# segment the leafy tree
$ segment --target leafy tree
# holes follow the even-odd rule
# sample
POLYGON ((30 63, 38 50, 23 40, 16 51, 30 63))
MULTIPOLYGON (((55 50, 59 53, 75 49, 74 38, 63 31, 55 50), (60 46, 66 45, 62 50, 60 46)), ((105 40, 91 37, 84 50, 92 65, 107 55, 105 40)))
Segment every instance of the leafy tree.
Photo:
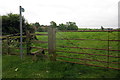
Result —
MULTIPOLYGON (((6 15, 3 15, 2 18, 2 33, 3 35, 7 34, 11 34, 20 33, 20 15, 18 14, 14 14, 10 13, 6 15)), ((25 22, 25 19, 22 15, 22 21, 23 29, 23 33, 27 32, 26 31, 26 30, 30 30, 30 32, 34 32, 34 29, 32 25, 27 22, 25 22)))
POLYGON ((63 24, 59 24, 59 26, 57 28, 60 30, 78 30, 78 27, 75 22, 66 22, 66 24, 61 23, 63 24))
POLYGON ((38 28, 39 26, 40 28, 40 26, 39 22, 37 22, 33 25, 36 26, 38 28))
POLYGON ((50 22, 50 26, 51 26, 55 28, 57 27, 57 26, 56 22, 52 21, 50 22))
POLYGON ((62 23, 61 25, 60 23, 58 29, 61 30, 66 30, 67 29, 66 25, 62 23))
MULTIPOLYGON (((19 26, 20 24, 19 19, 19 15, 18 14, 14 14, 10 13, 11 14, 3 15, 2 18, 2 30, 3 34, 10 34, 19 33, 20 31, 20 27, 19 26)), ((25 33, 25 19, 23 16, 22 19, 23 30, 25 33)))
POLYGON ((39 27, 37 31, 40 32, 44 32, 44 29, 40 27, 39 27))
POLYGON ((27 21, 25 25, 27 31, 28 30, 31 32, 29 33, 34 33, 35 31, 35 29, 34 29, 32 24, 29 24, 27 21))
POLYGON ((32 25, 35 31, 37 31, 39 27, 41 27, 39 23, 40 22, 38 22, 30 24, 32 25))
POLYGON ((78 27, 75 22, 68 22, 66 23, 67 29, 68 30, 78 30, 78 27))

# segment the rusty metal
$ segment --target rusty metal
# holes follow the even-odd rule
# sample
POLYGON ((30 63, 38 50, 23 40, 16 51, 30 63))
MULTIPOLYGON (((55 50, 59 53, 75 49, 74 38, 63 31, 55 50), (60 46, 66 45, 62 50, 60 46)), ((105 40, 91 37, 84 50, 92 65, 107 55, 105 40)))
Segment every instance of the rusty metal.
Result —
POLYGON ((32 42, 43 43, 48 43, 48 41, 44 41, 38 40, 32 40, 32 42))
POLYGON ((70 57, 61 55, 57 55, 57 57, 61 57, 68 58, 81 60, 86 61, 94 61, 104 63, 109 63, 116 64, 120 64, 120 63, 116 62, 110 62, 106 61, 94 60, 90 59, 78 58, 70 57))
POLYGON ((107 68, 111 69, 120 70, 120 68, 107 67, 95 65, 91 64, 87 64, 75 62, 69 61, 58 59, 56 60, 59 61, 72 63, 85 65, 90 66, 98 67, 107 68))
MULTIPOLYGON (((100 50, 104 50, 108 51, 108 49, 104 49, 92 48, 88 48, 76 47, 64 46, 59 46, 57 47, 68 48, 72 48, 85 49, 89 49, 100 50)), ((120 51, 120 50, 115 50, 109 49, 109 51, 120 51)))
POLYGON ((47 48, 43 48, 37 47, 30 47, 33 48, 38 49, 49 50, 47 48))
POLYGON ((95 39, 69 39, 66 38, 62 39, 59 40, 91 40, 102 41, 120 41, 120 40, 107 40, 95 39))
POLYGON ((68 51, 61 51, 57 50, 57 52, 63 52, 68 53, 81 54, 91 55, 102 56, 108 56, 106 57, 110 56, 108 57, 120 58, 120 56, 116 56, 108 55, 96 54, 85 53, 75 52, 70 51, 72 52, 68 51))

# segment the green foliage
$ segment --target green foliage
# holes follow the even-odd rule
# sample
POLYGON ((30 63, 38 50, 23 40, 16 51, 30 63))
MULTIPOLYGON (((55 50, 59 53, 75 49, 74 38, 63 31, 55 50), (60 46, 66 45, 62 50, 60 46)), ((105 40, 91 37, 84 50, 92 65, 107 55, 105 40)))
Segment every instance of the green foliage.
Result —
POLYGON ((50 24, 51 27, 56 28, 57 26, 57 24, 53 21, 51 21, 50 24))
MULTIPOLYGON (((14 14, 10 13, 6 15, 3 15, 2 18, 2 33, 3 35, 7 34, 11 34, 20 33, 20 15, 18 14, 14 14)), ((24 33, 27 31, 25 30, 30 30, 30 32, 34 32, 34 29, 32 25, 26 22, 25 23, 25 19, 23 16, 22 18, 23 32, 24 33)))
POLYGON ((38 27, 37 31, 40 32, 47 32, 48 28, 46 27, 38 27))
POLYGON ((67 26, 66 25, 62 23, 63 24, 59 24, 58 30, 67 30, 67 26))
POLYGON ((39 23, 40 22, 35 22, 37 23, 30 24, 35 27, 36 27, 37 30, 40 26, 41 27, 39 23))
POLYGON ((40 32, 44 32, 44 29, 40 27, 39 27, 37 31, 40 32))
POLYGON ((103 26, 101 26, 101 30, 104 30, 103 26))
POLYGON ((78 30, 78 27, 75 22, 68 22, 66 23, 67 27, 67 30, 78 30))
POLYGON ((62 23, 57 26, 56 22, 52 21, 50 23, 51 25, 50 26, 54 27, 52 28, 57 28, 59 30, 78 30, 78 27, 75 22, 66 22, 66 24, 64 24, 62 23))
POLYGON ((25 24, 26 30, 29 30, 31 32, 29 33, 34 33, 35 31, 35 29, 34 29, 32 24, 27 23, 25 24))
MULTIPOLYGON (((11 14, 3 15, 2 18, 2 30, 3 34, 10 34, 19 33, 20 32, 19 29, 20 29, 19 24, 20 24, 19 19, 20 16, 18 14, 14 14, 10 13, 11 14)), ((22 17, 23 31, 25 31, 25 19, 26 18, 22 17)))
POLYGON ((40 27, 39 21, 38 23, 37 21, 34 25, 37 27, 40 27))
POLYGON ((66 22, 66 24, 61 23, 63 24, 59 24, 58 29, 61 30, 78 30, 78 27, 75 22, 66 22))

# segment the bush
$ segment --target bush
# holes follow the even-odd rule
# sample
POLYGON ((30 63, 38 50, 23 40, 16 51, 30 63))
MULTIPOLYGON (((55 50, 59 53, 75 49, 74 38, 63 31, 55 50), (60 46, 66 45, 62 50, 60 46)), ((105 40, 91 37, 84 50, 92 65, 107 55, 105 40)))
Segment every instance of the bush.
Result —
POLYGON ((44 29, 40 27, 39 27, 37 31, 40 32, 44 32, 44 29))

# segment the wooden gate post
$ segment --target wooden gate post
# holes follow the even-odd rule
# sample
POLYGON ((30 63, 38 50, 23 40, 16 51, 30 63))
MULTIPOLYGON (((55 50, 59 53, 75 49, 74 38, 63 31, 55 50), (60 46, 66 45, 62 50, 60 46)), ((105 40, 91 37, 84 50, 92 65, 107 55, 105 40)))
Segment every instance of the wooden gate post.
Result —
POLYGON ((30 55, 31 53, 31 43, 30 39, 31 35, 30 37, 30 33, 27 29, 26 34, 26 43, 27 51, 27 55, 30 55))
POLYGON ((48 52, 50 56, 50 60, 55 61, 56 59, 56 29, 51 26, 49 27, 48 28, 48 52))
POLYGON ((10 40, 8 35, 7 37, 7 56, 10 52, 10 46, 9 48, 10 44, 10 40))

